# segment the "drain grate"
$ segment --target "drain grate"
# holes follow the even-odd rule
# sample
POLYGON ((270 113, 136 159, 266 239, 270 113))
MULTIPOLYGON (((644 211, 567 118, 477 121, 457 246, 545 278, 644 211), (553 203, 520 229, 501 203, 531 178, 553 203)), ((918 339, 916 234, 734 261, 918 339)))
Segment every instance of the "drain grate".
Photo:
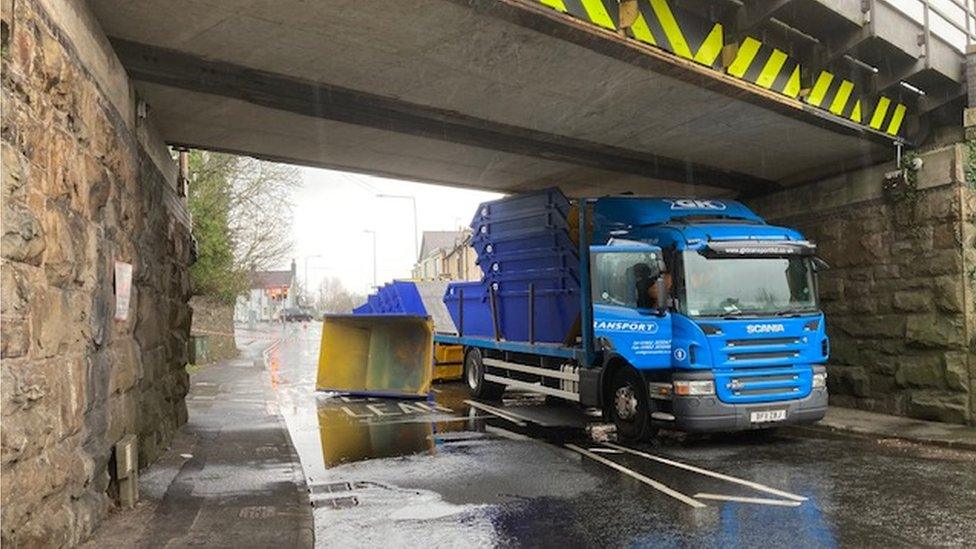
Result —
POLYGON ((353 488, 350 482, 334 482, 333 483, 319 484, 312 484, 309 488, 311 493, 332 493, 349 491, 353 488))
POLYGON ((276 514, 276 509, 272 506, 248 506, 242 508, 239 512, 239 517, 247 519, 264 519, 272 517, 276 514))
POLYGON ((359 505, 359 499, 355 496, 340 496, 342 497, 315 499, 317 500, 312 500, 312 506, 316 508, 329 508, 339 510, 354 507, 359 505))

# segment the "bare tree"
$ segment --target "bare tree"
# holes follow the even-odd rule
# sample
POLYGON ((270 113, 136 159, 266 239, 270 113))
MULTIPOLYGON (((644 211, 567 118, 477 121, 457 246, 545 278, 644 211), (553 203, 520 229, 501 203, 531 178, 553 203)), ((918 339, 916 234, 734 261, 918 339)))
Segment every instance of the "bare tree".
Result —
POLYGON ((335 277, 326 277, 322 281, 319 287, 317 302, 317 306, 320 311, 328 313, 350 313, 354 307, 358 306, 365 302, 365 297, 361 295, 355 294, 346 289, 340 280, 335 277))
POLYGON ((293 244, 290 236, 293 210, 292 193, 301 184, 301 172, 296 166, 266 162, 247 157, 230 157, 233 164, 230 180, 231 186, 229 210, 229 229, 233 236, 235 261, 240 270, 256 269, 260 270, 272 268, 282 263, 291 252, 293 244))

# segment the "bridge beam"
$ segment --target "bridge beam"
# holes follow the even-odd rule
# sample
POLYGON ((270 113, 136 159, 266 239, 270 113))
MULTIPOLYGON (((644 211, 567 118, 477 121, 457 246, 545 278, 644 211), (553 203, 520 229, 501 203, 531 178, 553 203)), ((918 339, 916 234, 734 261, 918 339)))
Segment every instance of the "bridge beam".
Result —
POLYGON ((732 190, 745 195, 764 194, 780 188, 775 182, 731 171, 721 170, 681 160, 481 119, 455 112, 401 101, 351 89, 309 81, 221 62, 215 62, 179 52, 122 40, 113 40, 113 46, 132 78, 161 85, 237 99, 261 106, 293 113, 402 133, 594 168, 682 183, 701 184, 732 190))

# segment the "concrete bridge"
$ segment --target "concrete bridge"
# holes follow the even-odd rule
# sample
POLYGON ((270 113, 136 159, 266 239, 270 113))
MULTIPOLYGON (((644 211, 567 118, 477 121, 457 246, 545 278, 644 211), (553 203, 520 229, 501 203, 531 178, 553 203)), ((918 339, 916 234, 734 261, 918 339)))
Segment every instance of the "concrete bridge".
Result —
POLYGON ((935 117, 961 117, 963 60, 961 51, 887 2, 796 2, 692 3, 591 1, 483 0, 372 3, 366 10, 359 3, 253 2, 245 5, 188 3, 179 10, 164 2, 97 0, 92 9, 144 101, 151 106, 163 137, 169 143, 231 151, 284 161, 479 188, 518 191, 558 184, 576 194, 631 191, 712 194, 761 194, 891 159, 896 142, 924 140, 935 117), (925 92, 924 97, 899 84, 905 81, 925 92))
POLYGON ((458 186, 514 192, 555 185, 576 196, 620 193, 743 196, 770 219, 798 226, 817 242, 833 268, 822 280, 823 303, 832 331, 831 391, 836 404, 957 423, 976 423, 975 177, 971 105, 976 104, 976 64, 965 55, 976 30, 972 4, 963 0, 686 0, 427 0, 423 2, 315 2, 255 0, 238 3, 134 0, 3 0, 3 324, 3 542, 15 544, 73 544, 86 536, 104 515, 117 481, 113 446, 127 435, 137 436, 140 464, 152 462, 186 418, 190 221, 170 146, 222 150, 270 159, 458 186), (130 316, 116 318, 115 262, 134 266, 130 316), (898 151, 918 153, 923 165, 890 178, 898 151))

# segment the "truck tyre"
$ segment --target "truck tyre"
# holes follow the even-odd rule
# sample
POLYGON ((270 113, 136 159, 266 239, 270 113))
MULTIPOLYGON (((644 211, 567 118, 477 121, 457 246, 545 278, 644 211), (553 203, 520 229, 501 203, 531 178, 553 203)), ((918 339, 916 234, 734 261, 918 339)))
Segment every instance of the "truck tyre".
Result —
POLYGON ((485 370, 482 358, 481 351, 476 348, 472 348, 466 353, 464 363, 464 378, 471 395, 477 398, 489 400, 500 400, 505 389, 505 386, 494 382, 484 380, 485 370))
POLYGON ((633 442, 649 440, 656 435, 657 429, 652 426, 650 419, 649 400, 643 380, 637 371, 630 367, 618 368, 612 377, 609 395, 609 401, 605 403, 608 413, 616 427, 618 435, 622 440, 633 442))

